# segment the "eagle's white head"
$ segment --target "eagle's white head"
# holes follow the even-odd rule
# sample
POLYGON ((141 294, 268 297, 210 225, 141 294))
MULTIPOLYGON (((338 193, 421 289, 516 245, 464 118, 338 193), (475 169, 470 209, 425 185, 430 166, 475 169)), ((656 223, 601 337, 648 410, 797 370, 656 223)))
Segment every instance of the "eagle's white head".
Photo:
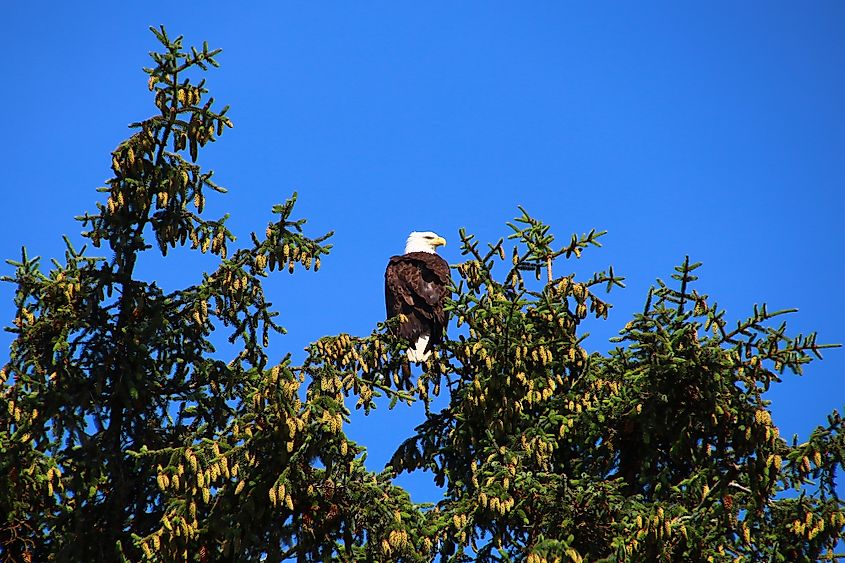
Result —
POLYGON ((436 248, 446 244, 446 240, 435 233, 430 231, 420 232, 410 232, 406 244, 405 253, 416 252, 436 253, 436 248))

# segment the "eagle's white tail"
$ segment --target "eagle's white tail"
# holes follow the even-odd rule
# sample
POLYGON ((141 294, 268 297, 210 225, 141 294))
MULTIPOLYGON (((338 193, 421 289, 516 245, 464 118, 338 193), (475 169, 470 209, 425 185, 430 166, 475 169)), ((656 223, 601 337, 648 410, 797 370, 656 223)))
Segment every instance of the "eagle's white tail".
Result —
POLYGON ((430 357, 430 351, 425 351, 429 341, 429 335, 426 334, 419 337, 416 342, 414 347, 407 350, 407 356, 410 361, 418 363, 425 361, 430 357))

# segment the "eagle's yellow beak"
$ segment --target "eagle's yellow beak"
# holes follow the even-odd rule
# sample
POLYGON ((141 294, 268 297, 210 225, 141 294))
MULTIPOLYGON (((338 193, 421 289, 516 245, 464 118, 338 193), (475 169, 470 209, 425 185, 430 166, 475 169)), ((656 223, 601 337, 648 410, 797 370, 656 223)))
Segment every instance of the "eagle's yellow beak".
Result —
POLYGON ((442 237, 438 237, 433 240, 432 243, 434 247, 447 245, 446 244, 446 240, 442 237))

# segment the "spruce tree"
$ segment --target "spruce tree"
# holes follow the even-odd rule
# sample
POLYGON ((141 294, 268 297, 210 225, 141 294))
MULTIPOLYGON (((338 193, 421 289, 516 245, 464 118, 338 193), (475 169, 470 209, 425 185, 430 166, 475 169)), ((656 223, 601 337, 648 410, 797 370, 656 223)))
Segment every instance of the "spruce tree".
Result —
POLYGON ((686 259, 677 267, 670 284, 661 283, 650 291, 642 313, 635 315, 614 340, 619 346, 606 355, 585 351, 580 326, 586 317, 606 318, 610 304, 596 293, 623 284, 611 269, 580 281, 571 273, 555 276, 556 263, 597 245, 601 233, 592 232, 558 246, 548 227, 524 213, 511 226, 514 244, 511 264, 506 262, 503 239, 482 249, 473 237, 462 233, 463 252, 469 259, 456 268, 462 280, 452 307, 453 318, 469 327, 468 334, 449 341, 435 365, 450 383, 450 406, 431 415, 397 451, 391 463, 396 470, 428 469, 447 490, 438 507, 439 554, 450 560, 609 561, 807 561, 844 556, 833 551, 843 534, 843 504, 836 492, 836 474, 845 453, 841 416, 834 411, 805 443, 786 443, 773 423, 765 391, 787 371, 797 374, 828 345, 816 344, 816 334, 789 336, 785 322, 774 322, 789 312, 756 307, 749 318, 731 326, 716 303, 694 289, 697 265, 686 259), (506 271, 499 282, 493 270, 504 263, 506 271))
POLYGON ((107 200, 79 218, 96 256, 68 241, 64 262, 54 262, 48 272, 24 251, 8 281, 16 284, 14 341, 2 372, 4 407, 0 416, 0 545, 6 561, 282 560, 291 555, 321 559, 339 553, 364 559, 399 527, 399 517, 411 524, 423 518, 404 491, 392 485, 387 472, 374 474, 365 470, 359 448, 341 432, 347 412, 332 378, 311 382, 303 401, 299 395, 304 373, 286 358, 269 358, 265 350, 271 333, 281 331, 261 284, 272 272, 319 269, 329 235, 311 238, 302 233, 305 220, 293 218, 294 197, 272 209, 274 216, 262 234, 252 234, 247 245, 236 249, 224 218, 208 220, 202 216, 207 195, 224 191, 197 162, 202 148, 232 126, 225 107, 219 110, 198 74, 217 64, 218 49, 183 49, 182 37, 171 39, 163 29, 152 29, 164 49, 152 55, 148 84, 157 110, 154 116, 131 125, 134 133, 111 153, 113 176, 101 190, 107 200), (214 256, 217 266, 184 289, 166 292, 153 281, 139 280, 134 270, 141 257, 156 252, 164 257, 177 246, 214 256), (228 359, 217 355, 211 337, 214 330, 227 330, 238 352, 228 359))
POLYGON ((303 364, 268 355, 269 337, 283 330, 262 288, 267 277, 316 269, 330 249, 328 235, 309 237, 294 210, 297 195, 274 207, 267 227, 239 247, 223 219, 204 217, 205 198, 224 191, 198 163, 202 148, 233 125, 199 78, 215 62, 220 50, 186 48, 162 29, 152 29, 162 48, 146 71, 155 109, 112 154, 112 171, 96 211, 79 216, 88 244, 77 249, 68 237, 66 255, 47 269, 24 251, 5 281, 15 284, 14 341, 2 372, 4 408, 0 409, 0 549, 6 561, 434 561, 811 561, 834 557, 845 519, 835 482, 845 454, 841 416, 835 411, 803 444, 781 438, 764 394, 786 371, 798 374, 823 349, 814 334, 790 336, 780 312, 756 306, 747 320, 732 324, 713 299, 696 291, 696 265, 685 259, 666 284, 660 282, 606 355, 585 350, 583 322, 588 317, 605 320, 611 306, 604 293, 624 284, 612 269, 577 279, 570 259, 601 243, 596 231, 558 243, 550 228, 523 211, 507 237, 484 245, 461 230, 463 261, 455 266, 449 337, 425 365, 411 368, 404 357, 408 343, 392 337, 385 322, 366 336, 330 335, 310 344, 303 364), (425 409, 426 419, 397 450, 386 469, 374 473, 364 465, 366 450, 343 433, 353 411, 388 406, 400 412, 414 403, 425 409), (185 288, 167 291, 136 273, 139 259, 173 260, 168 251, 210 254, 215 265, 185 288), (417 505, 392 479, 401 471, 430 471, 444 496, 436 505, 417 505), (222 331, 232 345, 229 357, 215 349, 222 331), (447 406, 435 412, 432 399, 440 394, 447 406))

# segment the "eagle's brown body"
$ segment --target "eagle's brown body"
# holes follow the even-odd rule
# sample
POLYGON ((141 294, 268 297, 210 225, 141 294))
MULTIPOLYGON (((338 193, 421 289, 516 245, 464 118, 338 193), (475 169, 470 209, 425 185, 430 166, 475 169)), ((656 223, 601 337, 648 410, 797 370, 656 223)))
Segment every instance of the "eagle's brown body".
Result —
POLYGON ((391 257, 385 272, 385 294, 387 314, 388 319, 401 315, 405 318, 399 325, 398 331, 393 331, 396 335, 409 341, 413 347, 423 338, 424 347, 416 357, 412 357, 413 350, 409 350, 409 358, 418 361, 426 359, 433 345, 441 342, 447 323, 447 315, 443 308, 444 300, 449 293, 450 271, 448 264, 444 259, 432 252, 410 252, 403 255, 391 257))

